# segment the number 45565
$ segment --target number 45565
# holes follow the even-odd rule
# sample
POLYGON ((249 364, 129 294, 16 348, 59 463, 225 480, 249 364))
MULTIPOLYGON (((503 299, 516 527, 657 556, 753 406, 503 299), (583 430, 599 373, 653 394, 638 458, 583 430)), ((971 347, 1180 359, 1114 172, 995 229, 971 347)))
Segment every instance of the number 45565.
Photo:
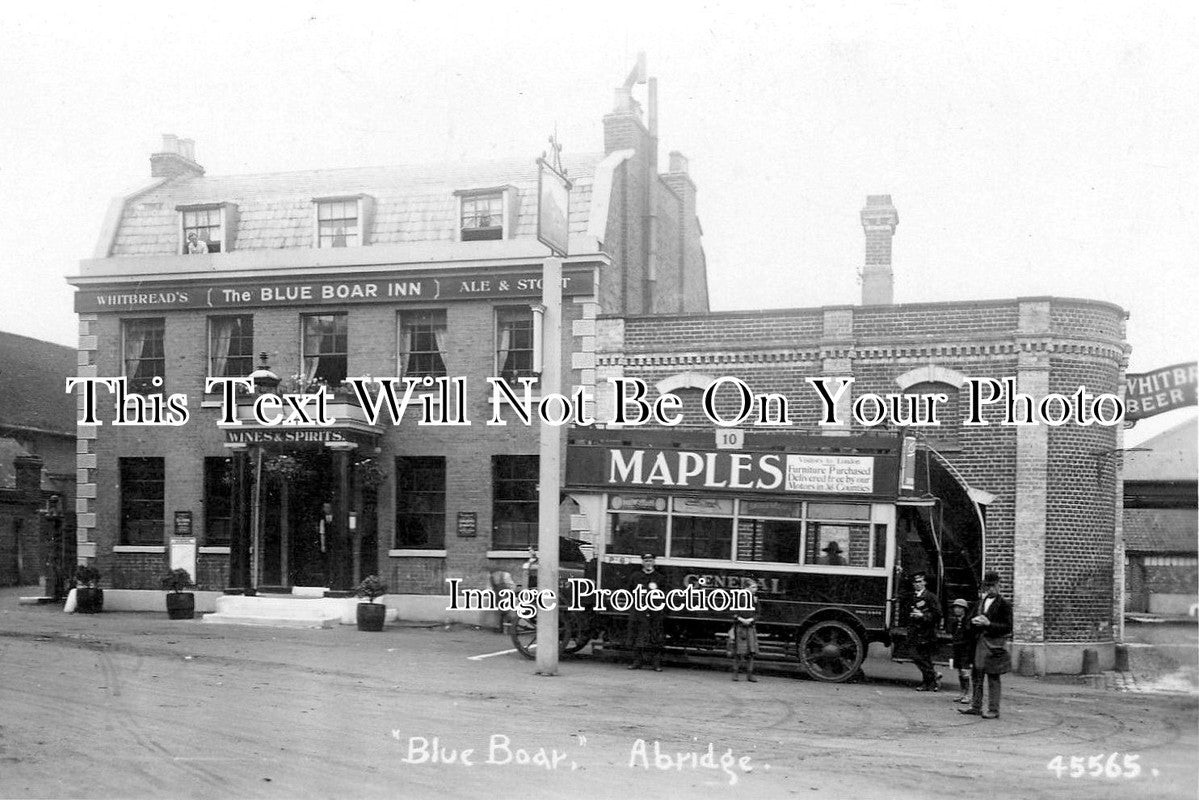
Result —
POLYGON ((1069 777, 1076 778, 1084 777, 1117 779, 1121 777, 1132 779, 1140 775, 1142 768, 1138 761, 1140 756, 1136 754, 1123 754, 1122 763, 1118 753, 1113 753, 1105 757, 1102 753, 1086 758, 1079 756, 1070 757, 1068 765, 1064 756, 1056 755, 1046 766, 1059 779, 1068 773, 1069 777))

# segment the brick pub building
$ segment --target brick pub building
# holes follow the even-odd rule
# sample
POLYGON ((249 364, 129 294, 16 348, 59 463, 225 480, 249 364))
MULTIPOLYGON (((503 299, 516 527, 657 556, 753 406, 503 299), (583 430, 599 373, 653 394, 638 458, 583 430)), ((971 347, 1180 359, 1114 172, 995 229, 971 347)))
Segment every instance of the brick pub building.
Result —
MULTIPOLYGON (((992 568, 1001 574, 1003 591, 1014 599, 1016 659, 1025 672, 1079 672, 1084 649, 1096 649, 1101 667, 1111 668, 1120 617, 1118 581, 1121 552, 1120 426, 1000 425, 1000 407, 984 406, 985 426, 960 425, 968 410, 967 378, 1012 378, 1018 391, 1038 399, 1051 392, 1070 396, 1082 385, 1092 394, 1120 393, 1126 360, 1125 311, 1109 303, 1057 297, 1032 297, 1003 300, 893 304, 891 242, 899 218, 889 196, 871 196, 861 214, 866 240, 862 305, 661 316, 600 316, 597 378, 634 377, 647 383, 650 395, 671 392, 683 399, 684 426, 714 428, 700 406, 701 393, 722 376, 738 376, 757 394, 776 393, 786 397, 795 429, 817 430, 822 405, 807 377, 852 377, 855 381, 843 396, 838 420, 851 420, 849 401, 864 393, 946 393, 940 427, 910 428, 958 480, 987 522, 985 539, 975 575, 992 568)), ((737 412, 736 393, 725 385, 715 395, 717 412, 727 419, 737 412)), ((601 397, 600 417, 610 416, 611 393, 601 397)))
MULTIPOLYGON (((76 285, 83 376, 126 375, 134 385, 189 394, 193 418, 183 427, 80 426, 80 556, 98 560, 109 587, 151 589, 168 563, 193 564, 202 588, 349 586, 356 575, 377 570, 413 609, 444 613, 446 577, 485 587, 490 571, 515 567, 535 538, 537 429, 522 425, 490 426, 488 376, 520 377, 531 373, 534 282, 545 250, 534 239, 536 174, 530 161, 206 178, 187 142, 170 139, 152 159, 153 185, 115 203, 95 258, 82 263, 76 285), (333 385, 351 376, 464 376, 468 386, 461 403, 471 427, 371 424, 338 397, 338 425, 300 428, 309 440, 301 445, 253 425, 222 428, 203 391, 205 375, 249 375, 261 351, 274 374, 333 385), (206 244, 188 253, 189 233, 206 244)), ((595 391, 597 420, 612 419, 611 377, 640 377, 654 392, 682 397, 689 427, 713 427, 697 405, 701 392, 722 376, 737 376, 758 392, 784 394, 800 427, 816 430, 820 402, 806 377, 854 377, 841 405, 863 393, 944 392, 943 425, 919 433, 968 500, 943 513, 985 516, 986 534, 974 572, 995 568, 1015 603, 1017 658, 1026 672, 1078 672, 1085 649, 1097 650, 1101 667, 1113 663, 1118 614, 1117 565, 1122 558, 1118 428, 1100 426, 999 425, 1000 408, 987 406, 983 426, 963 426, 968 378, 1010 378, 1023 394, 1119 393, 1126 356, 1123 310, 1108 303, 1053 297, 923 304, 892 303, 891 242, 899 217, 887 196, 870 197, 861 215, 867 241, 861 306, 710 313, 693 184, 680 154, 660 173, 652 86, 647 120, 625 85, 604 122, 604 154, 570 160, 572 256, 565 262, 564 385, 595 391)))
MULTIPOLYGON (((485 586, 490 571, 517 567, 536 540, 538 430, 506 412, 507 426, 491 426, 491 375, 513 382, 531 375, 542 260, 548 252, 536 239, 537 167, 534 160, 222 177, 208 176, 195 159, 193 142, 169 136, 151 159, 152 184, 113 203, 94 257, 83 262, 73 283, 80 322, 80 377, 125 376, 133 393, 187 394, 191 419, 182 426, 113 425, 113 400, 102 389, 98 425, 79 426, 79 557, 98 564, 113 607, 140 601, 126 590, 152 590, 169 565, 189 568, 201 590, 313 587, 350 588, 359 576, 378 571, 395 592, 444 612, 447 577, 485 586), (293 390, 329 386, 335 425, 220 424, 219 395, 204 392, 208 376, 246 376, 261 367, 293 390), (422 386, 401 424, 371 423, 340 387, 353 376, 462 379, 444 397, 422 386), (435 415, 470 420, 470 426, 418 426, 424 395, 435 415)), ((601 314, 703 313, 708 307, 705 263, 687 160, 676 152, 659 172, 654 81, 647 115, 631 95, 632 78, 603 120, 604 153, 569 158, 571 256, 564 262, 563 386, 594 389, 597 318, 601 314)))

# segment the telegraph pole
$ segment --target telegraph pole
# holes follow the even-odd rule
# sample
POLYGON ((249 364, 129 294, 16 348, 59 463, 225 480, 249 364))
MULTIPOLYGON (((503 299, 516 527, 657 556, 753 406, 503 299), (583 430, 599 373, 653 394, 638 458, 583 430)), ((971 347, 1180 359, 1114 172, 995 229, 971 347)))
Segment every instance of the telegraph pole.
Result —
MULTIPOLYGON (((535 358, 539 358, 540 392, 542 397, 562 393, 562 332, 563 258, 568 255, 569 233, 569 194, 571 186, 560 160, 561 146, 554 135, 549 138, 552 160, 547 160, 544 153, 539 160, 537 238, 550 249, 550 255, 544 260, 542 283, 542 304, 539 325, 535 327, 535 335, 539 331, 540 348, 535 348, 535 358)), ((560 610, 557 606, 559 579, 559 512, 563 432, 561 425, 550 425, 543 418, 540 422, 539 460, 538 562, 538 589, 550 591, 555 602, 552 609, 539 611, 537 619, 536 652, 537 673, 544 676, 557 675, 559 659, 559 628, 560 610)))
MULTIPOLYGON (((538 589, 557 591, 559 579, 559 511, 562 427, 541 420, 540 425, 539 465, 538 589)), ((540 390, 543 397, 550 393, 561 393, 562 259, 555 256, 544 261, 542 288, 542 367, 540 390)), ((549 676, 557 675, 559 656, 559 610, 556 605, 553 609, 538 611, 536 661, 538 674, 549 676)))

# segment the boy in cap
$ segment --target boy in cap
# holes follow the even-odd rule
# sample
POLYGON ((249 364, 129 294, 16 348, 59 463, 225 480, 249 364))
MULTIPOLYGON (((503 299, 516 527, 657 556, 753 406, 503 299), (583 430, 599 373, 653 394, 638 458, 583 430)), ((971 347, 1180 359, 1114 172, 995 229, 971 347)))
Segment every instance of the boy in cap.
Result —
POLYGON ((965 704, 971 702, 971 693, 970 670, 973 658, 973 642, 967 631, 966 613, 970 604, 964 599, 958 598, 953 601, 950 616, 946 621, 946 630, 953 636, 952 665, 957 671, 959 680, 960 693, 955 702, 965 704))

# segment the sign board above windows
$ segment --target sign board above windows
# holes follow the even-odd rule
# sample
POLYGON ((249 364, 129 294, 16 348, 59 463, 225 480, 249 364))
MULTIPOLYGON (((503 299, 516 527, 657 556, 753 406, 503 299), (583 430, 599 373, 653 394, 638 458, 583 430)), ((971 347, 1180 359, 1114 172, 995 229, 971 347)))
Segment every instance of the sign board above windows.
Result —
MULTIPOLYGON (((725 450, 680 450, 645 447, 579 445, 568 445, 566 481, 567 488, 711 490, 741 494, 808 495, 852 495, 864 498, 896 496, 898 483, 898 460, 896 456, 769 452, 740 452, 725 450)), ((729 513, 710 494, 684 502, 710 506, 705 514, 729 513)))
MULTIPOLYGON (((535 271, 499 273, 492 271, 429 274, 353 275, 297 281, 205 281, 145 282, 134 285, 118 285, 100 289, 89 288, 76 291, 75 312, 81 313, 270 307, 447 301, 459 300, 541 298, 541 270, 535 271)), ((586 296, 594 294, 594 271, 590 267, 576 270, 565 269, 563 273, 563 295, 568 296, 586 296)))

